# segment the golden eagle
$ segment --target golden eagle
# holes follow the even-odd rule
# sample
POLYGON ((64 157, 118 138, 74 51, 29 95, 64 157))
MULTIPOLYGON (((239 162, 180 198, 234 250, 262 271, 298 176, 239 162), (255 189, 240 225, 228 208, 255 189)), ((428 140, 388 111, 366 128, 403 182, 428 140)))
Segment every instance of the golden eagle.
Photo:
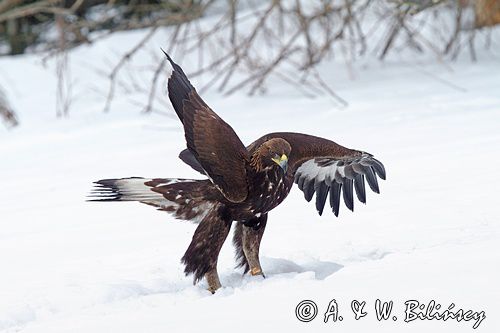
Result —
POLYGON ((185 266, 185 274, 194 274, 194 284, 205 276, 210 291, 214 292, 221 286, 217 272, 217 261, 220 250, 230 230, 232 222, 236 222, 233 242, 235 246, 238 265, 251 274, 264 276, 259 260, 259 247, 267 223, 268 213, 285 199, 295 182, 309 202, 316 192, 316 209, 321 216, 328 196, 333 213, 338 217, 341 195, 348 209, 353 210, 354 205, 353 192, 362 203, 366 203, 365 178, 372 191, 379 193, 377 177, 386 178, 384 166, 369 153, 346 148, 332 141, 318 137, 297 133, 272 133, 261 137, 246 148, 230 125, 218 116, 200 97, 181 68, 165 53, 173 69, 168 82, 168 95, 175 110, 184 127, 187 148, 178 155, 187 164, 208 178, 203 180, 162 178, 149 179, 139 178, 106 179, 97 181, 92 196, 92 200, 107 201, 138 201, 171 213, 178 219, 193 221, 199 224, 182 259, 185 266))

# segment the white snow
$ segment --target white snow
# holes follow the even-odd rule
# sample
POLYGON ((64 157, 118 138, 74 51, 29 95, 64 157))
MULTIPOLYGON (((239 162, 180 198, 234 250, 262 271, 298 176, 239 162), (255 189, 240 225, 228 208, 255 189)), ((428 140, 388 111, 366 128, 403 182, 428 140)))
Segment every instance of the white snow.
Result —
POLYGON ((235 270, 231 240, 227 240, 217 265, 223 286, 214 296, 207 291, 205 281, 193 287, 191 277, 185 277, 180 260, 197 226, 174 218, 140 203, 106 203, 84 202, 94 180, 134 176, 200 178, 195 172, 176 157, 185 146, 181 124, 174 116, 142 115, 129 102, 135 93, 119 93, 109 114, 102 113, 103 101, 108 82, 91 71, 89 61, 100 62, 103 55, 116 55, 142 33, 133 32, 106 39, 90 47, 82 47, 71 55, 72 78, 78 81, 74 106, 69 118, 55 119, 54 112, 56 84, 52 64, 43 69, 37 57, 0 58, 0 84, 6 87, 12 105, 18 110, 22 127, 9 131, 0 126, 0 329, 9 332, 283 332, 357 332, 361 331, 388 332, 472 332, 472 322, 440 321, 403 322, 405 300, 416 299, 426 304, 433 299, 446 309, 452 302, 457 307, 487 313, 477 332, 499 332, 500 301, 500 221, 498 191, 500 187, 500 60, 496 43, 490 51, 478 50, 478 63, 463 57, 454 63, 439 64, 432 58, 404 59, 395 56, 386 62, 362 61, 346 69, 345 63, 332 61, 321 65, 335 91, 350 103, 349 108, 337 109, 328 96, 306 99, 284 84, 264 96, 247 97, 241 92, 225 99, 212 92, 202 95, 209 105, 236 130, 245 144, 271 131, 297 131, 325 137, 345 146, 369 152, 386 165, 387 181, 380 181, 381 195, 369 191, 366 206, 356 202, 353 214, 342 203, 339 219, 326 209, 321 218, 296 187, 282 205, 271 212, 261 247, 262 266, 267 278, 244 276, 235 270), (295 306, 303 299, 315 300, 320 312, 315 320, 306 324, 295 319, 295 306), (397 321, 377 322, 373 311, 376 298, 393 301, 397 321), (338 302, 344 321, 323 323, 323 314, 332 298, 338 302), (367 317, 355 321, 349 304, 353 300, 366 301, 367 317), (441 80, 453 83, 459 90, 441 80))

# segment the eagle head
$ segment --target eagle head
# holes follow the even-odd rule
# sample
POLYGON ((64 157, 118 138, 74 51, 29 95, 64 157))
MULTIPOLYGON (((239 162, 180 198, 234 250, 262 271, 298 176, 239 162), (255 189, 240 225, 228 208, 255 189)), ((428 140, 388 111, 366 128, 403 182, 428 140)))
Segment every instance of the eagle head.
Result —
POLYGON ((261 171, 279 166, 285 174, 288 167, 288 159, 290 155, 291 150, 291 146, 286 140, 279 138, 274 138, 264 142, 257 148, 252 157, 252 163, 257 170, 261 171))

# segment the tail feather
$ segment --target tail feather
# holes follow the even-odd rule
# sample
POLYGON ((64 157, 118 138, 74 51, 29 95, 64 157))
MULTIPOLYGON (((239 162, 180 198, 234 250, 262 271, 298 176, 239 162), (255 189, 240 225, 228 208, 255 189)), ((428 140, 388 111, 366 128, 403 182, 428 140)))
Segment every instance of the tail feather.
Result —
MULTIPOLYGON (((131 178, 111 179, 105 179, 94 182, 95 186, 92 190, 88 201, 131 201, 154 200, 162 199, 160 194, 151 190, 155 186, 151 186, 145 184, 154 180, 137 177, 129 177, 131 178)), ((169 179, 164 179, 165 185, 168 184, 169 179)))
POLYGON ((130 178, 110 179, 99 180, 93 184, 96 184, 89 196, 89 201, 136 201, 156 207, 160 210, 172 213, 176 218, 196 222, 200 222, 212 207, 213 203, 204 199, 204 190, 211 182, 207 180, 200 180, 169 178, 157 178, 151 179, 135 177, 130 178))

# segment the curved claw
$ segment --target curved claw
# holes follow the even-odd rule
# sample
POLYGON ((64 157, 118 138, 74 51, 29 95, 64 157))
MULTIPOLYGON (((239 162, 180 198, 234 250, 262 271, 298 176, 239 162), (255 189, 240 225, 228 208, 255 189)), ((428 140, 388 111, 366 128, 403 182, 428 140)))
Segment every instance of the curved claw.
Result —
POLYGON ((260 275, 264 278, 266 278, 264 273, 262 272, 261 268, 257 267, 255 267, 250 270, 250 274, 253 276, 260 275))

